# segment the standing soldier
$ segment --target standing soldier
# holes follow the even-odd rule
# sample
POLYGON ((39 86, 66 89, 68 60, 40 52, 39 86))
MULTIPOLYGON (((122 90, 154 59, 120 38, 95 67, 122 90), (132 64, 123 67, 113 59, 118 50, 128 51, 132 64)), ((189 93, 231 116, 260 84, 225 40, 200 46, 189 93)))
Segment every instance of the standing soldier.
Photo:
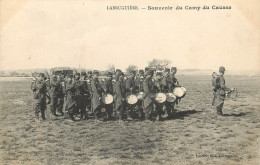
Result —
POLYGON ((35 112, 35 116, 38 121, 39 119, 39 112, 41 112, 42 121, 43 120, 47 119, 45 118, 46 102, 46 98, 47 88, 45 80, 44 82, 44 77, 45 77, 43 73, 40 73, 39 77, 40 78, 35 80, 35 84, 33 88, 34 93, 35 105, 35 109, 34 107, 35 112))
POLYGON ((93 93, 91 87, 92 75, 92 71, 88 71, 87 80, 86 78, 87 82, 88 93, 88 97, 86 103, 86 107, 88 114, 91 114, 93 112, 91 104, 92 94, 93 93))
POLYGON ((71 75, 67 78, 66 85, 66 99, 65 110, 68 111, 69 119, 70 117, 71 121, 75 121, 74 114, 75 114, 76 102, 75 96, 76 90, 73 84, 73 75, 71 75))
POLYGON ((115 109, 116 111, 119 115, 119 122, 122 122, 123 116, 124 107, 125 95, 125 86, 123 82, 123 73, 119 72, 121 73, 116 74, 115 78, 116 80, 114 92, 115 91, 114 99, 115 101, 115 109))
POLYGON ((152 112, 155 110, 154 100, 155 94, 154 96, 155 91, 154 84, 152 79, 154 72, 153 70, 148 70, 146 73, 146 77, 143 84, 144 90, 144 106, 145 120, 149 120, 151 117, 152 112))
MULTIPOLYGON (((137 89, 138 93, 140 92, 144 92, 143 86, 144 76, 144 70, 140 69, 142 70, 139 70, 139 74, 135 81, 135 82, 137 89)), ((139 119, 141 119, 143 115, 143 100, 141 99, 139 99, 137 103, 138 109, 138 115, 139 119)))
POLYGON ((59 96, 61 86, 58 80, 57 79, 57 75, 53 75, 51 78, 50 83, 50 91, 51 103, 50 107, 52 115, 57 116, 56 112, 58 105, 58 94, 59 96))
MULTIPOLYGON (((136 94, 137 90, 136 92, 135 83, 135 79, 136 73, 135 71, 131 71, 130 76, 126 81, 126 96, 133 94, 133 93, 136 94)), ((127 120, 133 120, 133 118, 132 118, 134 106, 132 105, 126 104, 126 110, 127 120)))
POLYGON ((98 120, 98 116, 100 113, 102 108, 101 103, 102 93, 103 91, 98 79, 99 77, 99 72, 95 70, 93 73, 94 74, 93 76, 93 80, 91 82, 92 97, 91 104, 94 114, 96 122, 98 120))
POLYGON ((64 75, 59 75, 57 81, 58 79, 59 84, 58 97, 57 110, 62 116, 64 115, 63 110, 64 101, 65 91, 65 84, 64 75))
POLYGON ((216 85, 214 89, 215 93, 214 96, 215 98, 213 100, 213 104, 216 108, 217 112, 217 114, 222 116, 223 115, 222 110, 224 103, 226 93, 228 93, 232 92, 232 90, 226 87, 225 84, 224 74, 225 72, 225 67, 221 66, 219 69, 219 75, 216 79, 216 85))
POLYGON ((80 73, 76 73, 75 78, 73 84, 73 85, 76 90, 75 96, 76 102, 76 112, 80 113, 81 120, 82 119, 86 119, 86 111, 84 101, 84 96, 86 89, 84 88, 87 88, 84 82, 84 81, 80 81, 83 79, 85 78, 85 74, 83 72, 83 76, 81 77, 80 78, 80 73), (80 79, 81 78, 81 80, 80 79))
MULTIPOLYGON (((113 78, 112 76, 112 72, 108 72, 107 74, 108 78, 106 82, 105 83, 105 87, 104 89, 107 94, 111 94, 113 97, 113 81, 112 83, 113 78)), ((106 105, 105 106, 108 116, 108 119, 111 119, 113 111, 113 103, 106 105)))

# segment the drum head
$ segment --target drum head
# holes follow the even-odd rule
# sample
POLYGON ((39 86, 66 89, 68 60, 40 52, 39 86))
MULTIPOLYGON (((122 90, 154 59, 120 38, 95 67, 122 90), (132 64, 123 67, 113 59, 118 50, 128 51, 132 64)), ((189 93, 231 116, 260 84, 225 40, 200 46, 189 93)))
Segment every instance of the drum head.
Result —
POLYGON ((178 97, 182 97, 184 94, 184 92, 182 88, 178 87, 176 87, 175 89, 174 87, 173 94, 178 97))
POLYGON ((102 100, 103 103, 106 104, 111 104, 113 101, 113 96, 110 94, 105 94, 107 95, 103 95, 102 100))
POLYGON ((166 101, 166 95, 163 93, 158 93, 155 95, 155 99, 158 103, 162 103, 166 101))
POLYGON ((126 100, 128 104, 135 104, 138 100, 136 96, 134 95, 130 95, 126 97, 126 100))
POLYGON ((167 102, 171 102, 171 103, 175 101, 176 100, 176 96, 172 93, 168 93, 166 94, 167 100, 167 102))
POLYGON ((186 88, 182 87, 180 88, 184 91, 185 95, 187 91, 186 88))
POLYGON ((143 95, 144 93, 143 92, 139 92, 137 96, 137 98, 138 100, 143 99, 143 95))

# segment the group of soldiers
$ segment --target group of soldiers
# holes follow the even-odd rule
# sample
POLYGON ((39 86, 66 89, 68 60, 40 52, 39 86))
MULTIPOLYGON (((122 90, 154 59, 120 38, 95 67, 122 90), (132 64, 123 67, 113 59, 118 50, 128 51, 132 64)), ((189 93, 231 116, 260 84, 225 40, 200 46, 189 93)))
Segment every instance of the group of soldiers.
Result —
POLYGON ((175 87, 180 86, 175 76, 177 69, 176 67, 166 68, 162 71, 158 72, 153 68, 146 67, 145 70, 131 71, 127 77, 121 70, 117 69, 114 73, 108 71, 106 79, 99 79, 99 72, 96 70, 87 72, 83 71, 72 75, 55 74, 48 78, 43 73, 39 73, 39 77, 35 77, 32 83, 32 89, 34 93, 35 105, 34 103, 35 116, 37 120, 39 120, 39 113, 44 121, 45 119, 45 111, 49 102, 52 116, 64 115, 64 110, 71 121, 80 120, 85 120, 93 116, 97 121, 106 119, 107 120, 118 119, 121 123, 124 119, 129 120, 137 119, 144 120, 158 120, 172 116, 174 112, 174 105, 180 101, 180 97, 173 102, 166 102, 162 104, 155 101, 155 97, 156 93, 161 92, 167 93, 172 92, 175 87), (126 99, 130 95, 136 95, 141 92, 143 93, 142 98, 138 100, 135 104, 128 104, 126 99), (105 104, 101 99, 108 94, 113 96, 113 102, 110 104, 105 104))
MULTIPOLYGON (((99 79, 99 73, 97 70, 86 72, 77 73, 74 75, 69 75, 55 74, 48 78, 45 77, 44 73, 40 73, 38 78, 34 79, 31 87, 34 92, 35 105, 34 109, 36 119, 39 119, 40 112, 43 120, 45 120, 45 111, 47 107, 47 102, 49 102, 52 115, 57 117, 57 113, 64 115, 64 109, 69 117, 70 121, 81 120, 85 120, 91 117, 94 117, 96 121, 107 119, 118 119, 121 123, 124 119, 129 120, 137 119, 144 120, 159 120, 164 118, 171 117, 174 113, 174 106, 180 102, 181 98, 177 98, 174 102, 170 102, 158 103, 155 98, 157 93, 171 93, 177 87, 181 86, 178 82, 175 76, 177 69, 176 67, 168 68, 159 72, 152 68, 145 67, 145 70, 131 71, 130 75, 126 76, 121 70, 117 69, 114 73, 108 71, 106 79, 99 79), (128 96, 133 95, 138 95, 140 92, 143 93, 141 98, 134 104, 129 104, 127 101, 128 96), (109 104, 104 103, 103 98, 107 95, 111 95, 113 101, 109 104)), ((218 115, 223 115, 222 109, 224 104, 224 101, 228 94, 237 89, 234 88, 227 88, 224 80, 225 67, 221 66, 219 69, 219 74, 213 74, 212 82, 214 94, 213 103, 212 103, 216 108, 218 115)))

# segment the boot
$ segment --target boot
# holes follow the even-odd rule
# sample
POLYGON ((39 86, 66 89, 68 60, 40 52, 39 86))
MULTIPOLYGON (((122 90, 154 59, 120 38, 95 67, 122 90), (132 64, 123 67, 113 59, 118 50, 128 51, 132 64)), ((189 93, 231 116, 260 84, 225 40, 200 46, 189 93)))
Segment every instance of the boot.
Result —
POLYGON ((123 122, 122 117, 122 115, 119 115, 119 123, 122 123, 123 122))
POLYGON ((69 118, 72 119, 70 120, 74 122, 75 120, 73 116, 73 114, 69 114, 69 118))
POLYGON ((42 120, 46 120, 45 115, 45 111, 42 111, 41 114, 42 120))
POLYGON ((35 117, 38 121, 39 119, 39 113, 37 112, 35 112, 35 117))
POLYGON ((127 120, 132 121, 134 119, 130 116, 130 112, 128 110, 127 115, 127 120))
POLYGON ((223 116, 222 109, 222 108, 217 107, 217 115, 223 116))

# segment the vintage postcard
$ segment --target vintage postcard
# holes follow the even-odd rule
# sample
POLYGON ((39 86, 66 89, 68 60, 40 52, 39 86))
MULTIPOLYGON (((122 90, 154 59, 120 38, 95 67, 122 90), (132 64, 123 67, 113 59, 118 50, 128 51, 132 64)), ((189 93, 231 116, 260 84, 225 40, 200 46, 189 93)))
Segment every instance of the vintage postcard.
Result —
POLYGON ((260 13, 258 0, 245 1, 241 0, 0 0, 0 164, 133 164, 148 165, 152 164, 187 165, 194 164, 259 165, 260 161, 260 84, 260 13))

